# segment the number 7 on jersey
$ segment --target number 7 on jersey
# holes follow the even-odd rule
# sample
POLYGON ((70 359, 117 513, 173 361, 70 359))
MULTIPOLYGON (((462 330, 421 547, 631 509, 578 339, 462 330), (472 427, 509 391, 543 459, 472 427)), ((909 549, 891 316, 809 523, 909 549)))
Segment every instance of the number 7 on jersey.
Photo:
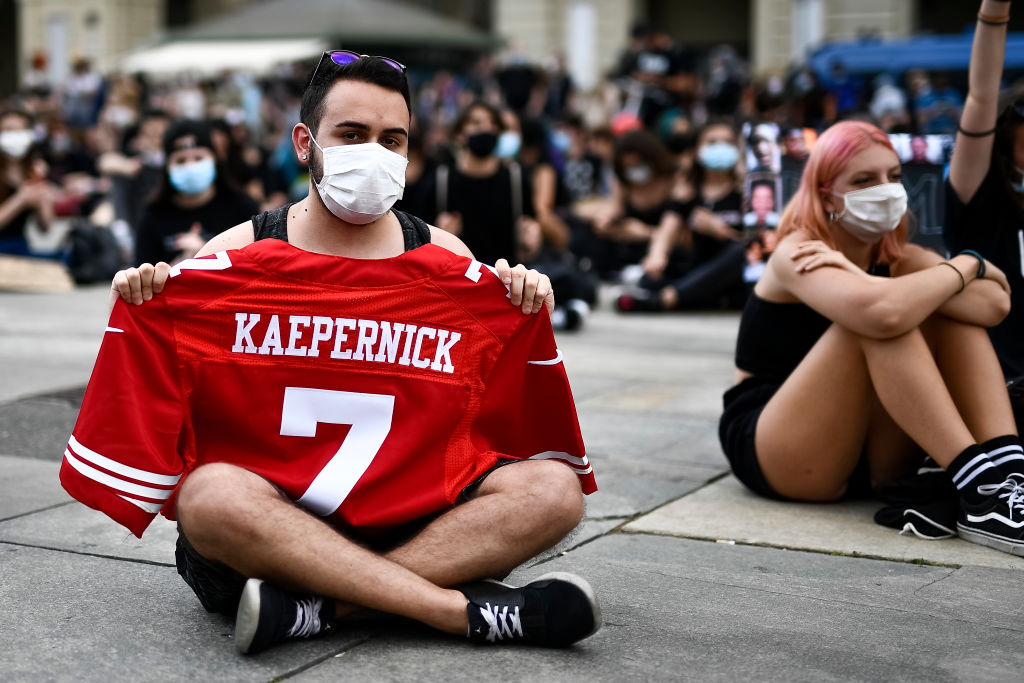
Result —
POLYGON ((315 437, 318 423, 349 424, 351 429, 333 457, 316 476, 297 503, 322 516, 329 515, 339 508, 375 458, 391 429, 395 397, 390 395, 360 393, 299 387, 286 387, 282 409, 281 436, 315 437))

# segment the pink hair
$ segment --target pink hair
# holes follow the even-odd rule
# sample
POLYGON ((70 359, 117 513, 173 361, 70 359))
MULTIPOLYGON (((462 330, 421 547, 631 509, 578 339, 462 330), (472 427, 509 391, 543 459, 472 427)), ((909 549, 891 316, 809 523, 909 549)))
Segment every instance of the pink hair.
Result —
MULTIPOLYGON (((853 157, 875 144, 881 145, 896 153, 887 135, 880 129, 869 123, 857 121, 845 121, 833 125, 824 132, 815 143, 803 172, 799 188, 787 206, 780 221, 779 235, 780 239, 797 230, 803 230, 809 233, 811 239, 821 240, 832 247, 836 247, 829 228, 829 220, 822 201, 822 195, 831 193, 835 179, 853 157)), ((877 246, 876 261, 891 264, 900 259, 903 245, 907 242, 907 219, 905 215, 896 230, 885 235, 877 246)))

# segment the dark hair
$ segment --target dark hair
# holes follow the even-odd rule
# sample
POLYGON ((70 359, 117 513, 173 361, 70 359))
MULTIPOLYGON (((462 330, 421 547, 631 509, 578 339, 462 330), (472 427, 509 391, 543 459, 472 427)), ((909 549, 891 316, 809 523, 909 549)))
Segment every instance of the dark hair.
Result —
POLYGON ((400 93, 404 99, 411 117, 411 99, 408 82, 406 75, 377 57, 364 57, 345 65, 338 65, 325 56, 308 87, 303 91, 300 109, 300 119, 315 135, 325 112, 325 101, 328 93, 335 83, 342 80, 350 80, 368 83, 400 93))
POLYGON ((1024 195, 1013 188, 1013 180, 1016 173, 1016 165, 1014 157, 1015 140, 1017 132, 1024 124, 1024 116, 1018 108, 1024 111, 1024 99, 1009 102, 997 119, 995 136, 991 156, 990 167, 996 170, 1001 177, 1004 194, 1011 204, 1015 206, 1020 213, 1024 215, 1024 195))
POLYGON ((613 163, 614 172, 619 181, 627 185, 631 183, 625 178, 625 169, 621 158, 628 154, 635 154, 639 156, 651 167, 653 178, 667 178, 673 176, 677 169, 677 161, 655 135, 643 130, 629 131, 618 139, 615 144, 613 163))
POLYGON ((22 118, 26 123, 28 128, 32 128, 35 122, 34 117, 25 109, 14 107, 10 107, 6 108, 0 109, 0 119, 6 118, 12 116, 16 116, 22 118))
POLYGON ((506 128, 502 119, 501 113, 499 109, 487 102, 482 100, 475 100, 460 111, 452 125, 452 136, 457 135, 461 133, 467 124, 472 111, 476 109, 483 109, 488 112, 498 132, 503 132, 506 128))
POLYGON ((211 126, 207 122, 187 119, 181 119, 171 123, 165 132, 163 139, 163 153, 168 157, 176 150, 175 142, 181 138, 194 137, 196 147, 205 147, 214 151, 211 133, 211 126))
POLYGON ((545 148, 548 141, 548 132, 546 126, 540 119, 532 118, 521 119, 521 127, 522 145, 528 147, 545 148))

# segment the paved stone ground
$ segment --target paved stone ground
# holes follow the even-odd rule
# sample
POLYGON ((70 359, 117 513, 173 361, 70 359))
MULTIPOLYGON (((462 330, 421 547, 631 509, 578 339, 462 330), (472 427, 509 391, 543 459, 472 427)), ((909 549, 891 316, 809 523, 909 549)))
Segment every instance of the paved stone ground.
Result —
POLYGON ((722 390, 732 381, 731 357, 738 318, 735 314, 619 317, 602 305, 582 333, 559 338, 600 491, 589 498, 586 522, 570 544, 517 570, 512 579, 523 581, 549 570, 575 571, 590 579, 602 603, 605 624, 600 633, 564 652, 530 648, 479 648, 404 621, 383 619, 355 623, 323 639, 285 645, 253 658, 235 654, 229 621, 206 615, 173 569, 173 524, 157 521, 141 542, 102 516, 67 498, 55 475, 104 327, 106 290, 99 286, 61 295, 0 294, 0 659, 0 681, 372 680, 376 681, 497 679, 519 681, 723 680, 816 681, 849 680, 991 681, 1021 680, 1024 667, 1024 585, 1021 560, 956 540, 932 542, 906 538, 871 524, 871 503, 813 506, 762 501, 746 493, 727 473, 715 434, 722 390))

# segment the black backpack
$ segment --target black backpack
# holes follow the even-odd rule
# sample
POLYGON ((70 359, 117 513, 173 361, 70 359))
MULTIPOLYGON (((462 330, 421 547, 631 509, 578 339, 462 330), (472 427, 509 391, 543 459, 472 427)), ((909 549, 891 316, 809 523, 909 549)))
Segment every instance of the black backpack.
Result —
POLYGON ((77 284, 85 284, 110 281, 123 264, 120 247, 109 229, 81 221, 67 234, 70 252, 68 267, 73 278, 77 284))

